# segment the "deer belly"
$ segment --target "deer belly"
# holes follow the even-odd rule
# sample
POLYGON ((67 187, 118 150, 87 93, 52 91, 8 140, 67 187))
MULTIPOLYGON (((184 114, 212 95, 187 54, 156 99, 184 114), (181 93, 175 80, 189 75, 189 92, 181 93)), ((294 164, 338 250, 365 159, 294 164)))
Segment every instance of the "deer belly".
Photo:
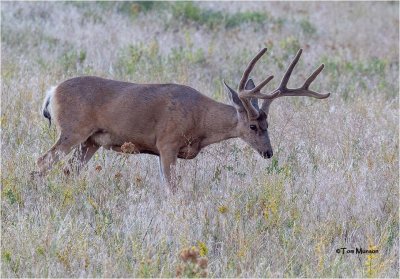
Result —
POLYGON ((112 139, 112 135, 110 133, 104 132, 98 132, 94 134, 93 134, 90 138, 93 142, 100 146, 107 147, 111 146, 114 144, 112 139))
POLYGON ((100 131, 93 134, 90 138, 91 141, 97 145, 101 146, 106 149, 129 154, 134 154, 143 153, 155 155, 159 155, 158 151, 150 146, 141 144, 139 144, 135 141, 127 139, 125 140, 118 137, 108 132, 104 131, 100 131))

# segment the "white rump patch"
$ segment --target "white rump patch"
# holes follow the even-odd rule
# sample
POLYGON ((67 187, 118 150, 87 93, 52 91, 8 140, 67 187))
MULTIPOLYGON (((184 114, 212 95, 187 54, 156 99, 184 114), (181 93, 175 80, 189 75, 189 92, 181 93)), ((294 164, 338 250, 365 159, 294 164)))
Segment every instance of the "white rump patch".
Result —
POLYGON ((51 106, 51 100, 54 94, 57 87, 58 86, 52 86, 47 90, 46 95, 44 99, 43 104, 41 110, 42 115, 43 113, 43 112, 46 108, 47 102, 49 102, 47 109, 50 114, 51 115, 52 115, 51 106))

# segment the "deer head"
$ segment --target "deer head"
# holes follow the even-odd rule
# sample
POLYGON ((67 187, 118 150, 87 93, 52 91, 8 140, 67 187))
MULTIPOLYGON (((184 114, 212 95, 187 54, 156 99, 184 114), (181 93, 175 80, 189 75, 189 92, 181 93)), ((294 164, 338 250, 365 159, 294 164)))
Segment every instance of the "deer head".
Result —
POLYGON ((239 137, 249 144, 265 158, 272 158, 273 152, 268 133, 268 116, 270 104, 274 99, 285 96, 304 96, 322 99, 329 97, 330 93, 324 94, 318 93, 309 89, 310 85, 324 68, 324 63, 319 67, 309 76, 301 87, 293 89, 287 88, 287 84, 294 68, 298 62, 302 53, 302 49, 299 50, 284 75, 280 84, 277 89, 267 94, 261 93, 261 89, 274 77, 272 76, 268 77, 258 85, 256 87, 253 81, 249 76, 256 63, 266 52, 268 48, 264 48, 252 59, 244 72, 236 92, 224 82, 232 103, 237 111, 239 122, 237 128, 239 131, 239 137), (264 99, 260 109, 258 105, 258 99, 264 99))

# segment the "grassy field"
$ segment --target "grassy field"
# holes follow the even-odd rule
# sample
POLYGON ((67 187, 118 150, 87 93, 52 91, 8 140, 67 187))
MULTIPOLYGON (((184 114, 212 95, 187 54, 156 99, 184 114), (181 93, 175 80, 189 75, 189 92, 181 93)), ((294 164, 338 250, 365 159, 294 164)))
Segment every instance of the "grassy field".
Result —
POLYGON ((40 2, 22 3, 2 2, 1 10, 1 277, 172 277, 176 275, 217 277, 398 277, 399 249, 399 2, 280 3, 250 2, 219 3, 215 2, 138 2, 62 3, 40 2), (272 90, 278 83, 287 65, 300 47, 304 49, 302 59, 292 75, 291 86, 299 85, 322 62, 327 66, 312 87, 321 92, 333 92, 326 101, 307 98, 281 98, 271 106, 269 128, 274 154, 273 160, 264 160, 241 140, 231 140, 207 147, 196 159, 177 162, 179 192, 171 197, 159 182, 157 157, 146 155, 131 156, 100 150, 80 175, 63 176, 62 162, 45 178, 32 181, 29 174, 35 167, 35 160, 53 144, 57 134, 39 112, 46 89, 71 77, 82 75, 94 75, 126 81, 155 83, 172 82, 186 84, 221 102, 229 102, 222 85, 223 78, 236 87, 247 62, 263 47, 268 47, 268 52, 252 73, 256 83, 272 73, 276 76, 266 90, 272 90), (374 254, 336 253, 342 246, 349 250, 358 248, 379 250, 374 254), (186 261, 193 250, 180 251, 194 246, 203 259, 196 265, 186 261))

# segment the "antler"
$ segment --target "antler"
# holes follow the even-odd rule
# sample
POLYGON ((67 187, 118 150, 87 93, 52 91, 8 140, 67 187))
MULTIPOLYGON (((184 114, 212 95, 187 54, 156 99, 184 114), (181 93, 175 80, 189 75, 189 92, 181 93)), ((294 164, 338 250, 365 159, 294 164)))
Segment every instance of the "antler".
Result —
POLYGON ((245 85, 248 79, 250 74, 258 60, 266 53, 267 49, 268 48, 263 48, 250 62, 246 68, 246 69, 243 74, 238 88, 239 92, 244 91, 246 91, 246 94, 250 94, 252 92, 256 92, 262 89, 273 77, 274 76, 271 76, 264 80, 262 83, 251 90, 245 90, 245 85))
POLYGON ((257 97, 255 98, 265 99, 261 108, 267 115, 268 113, 270 104, 274 99, 285 96, 305 96, 320 99, 328 98, 330 95, 330 93, 323 94, 310 90, 309 88, 311 84, 316 78, 324 68, 324 64, 320 65, 306 80, 302 86, 298 88, 292 89, 287 88, 287 84, 294 68, 298 62, 302 53, 302 49, 300 49, 286 71, 278 88, 271 93, 267 95, 262 94, 258 92, 257 95, 253 94, 252 98, 257 97))
POLYGON ((285 96, 304 96, 322 99, 329 97, 330 93, 323 94, 310 90, 309 88, 312 83, 324 68, 324 63, 320 66, 309 76, 301 87, 292 89, 287 88, 287 85, 293 70, 298 62, 302 53, 302 49, 299 50, 284 75, 278 88, 268 94, 264 94, 259 91, 274 77, 270 76, 263 81, 257 86, 251 89, 245 86, 252 70, 257 62, 266 52, 268 48, 263 48, 250 62, 243 74, 238 87, 238 94, 250 118, 255 120, 259 115, 258 110, 252 106, 250 100, 253 98, 264 99, 264 101, 261 109, 267 114, 268 114, 270 104, 274 99, 285 96))
POLYGON ((250 88, 246 87, 249 76, 254 67, 257 62, 266 52, 268 48, 263 48, 250 62, 243 73, 242 77, 240 81, 238 89, 239 97, 243 104, 245 108, 250 119, 257 119, 259 115, 259 111, 251 103, 251 98, 258 98, 255 92, 259 92, 274 76, 270 76, 267 78, 257 86, 250 88))

